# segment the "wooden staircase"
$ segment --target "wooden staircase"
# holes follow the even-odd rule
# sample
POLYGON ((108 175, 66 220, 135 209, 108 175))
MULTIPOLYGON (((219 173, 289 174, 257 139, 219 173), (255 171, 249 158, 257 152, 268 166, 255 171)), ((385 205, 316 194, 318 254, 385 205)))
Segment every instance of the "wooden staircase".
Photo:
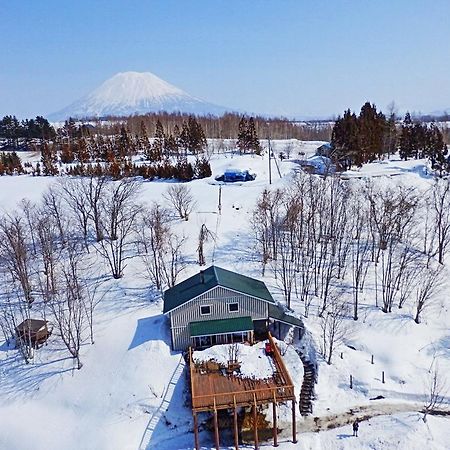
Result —
POLYGON ((306 359, 300 352, 299 355, 302 361, 304 369, 304 374, 302 386, 300 394, 299 408, 301 416, 306 416, 313 413, 312 401, 314 400, 314 387, 316 380, 316 369, 315 365, 306 359))

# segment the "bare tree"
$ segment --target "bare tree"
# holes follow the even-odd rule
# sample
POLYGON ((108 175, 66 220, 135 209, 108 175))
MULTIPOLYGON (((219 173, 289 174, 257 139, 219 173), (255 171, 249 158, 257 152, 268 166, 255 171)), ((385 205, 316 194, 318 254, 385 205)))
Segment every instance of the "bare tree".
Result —
POLYGON ((432 254, 433 256, 437 254, 439 263, 443 264, 445 254, 450 243, 450 182, 447 180, 438 179, 432 189, 432 196, 433 222, 433 234, 434 234, 437 247, 436 251, 432 254))
POLYGON ((429 267, 429 268, 424 267, 418 274, 420 278, 417 284, 416 294, 415 313, 414 321, 419 325, 424 310, 430 307, 435 299, 435 296, 442 284, 443 278, 442 273, 442 267, 433 268, 429 267))
POLYGON ((34 356, 34 346, 32 342, 31 327, 23 326, 24 333, 17 335, 16 330, 19 324, 30 320, 31 311, 28 303, 18 294, 4 287, 0 304, 0 327, 9 346, 13 339, 17 348, 27 364, 33 360, 34 356))
POLYGON ((192 212, 195 207, 195 203, 194 198, 191 191, 188 187, 183 184, 174 184, 169 188, 164 196, 170 203, 180 218, 187 221, 191 212, 192 212))
POLYGON ((427 384, 427 397, 424 405, 423 418, 424 422, 426 422, 427 416, 429 414, 440 410, 440 409, 445 402, 445 398, 447 391, 448 387, 445 381, 445 378, 439 370, 438 366, 435 364, 430 374, 427 384))
POLYGON ((40 260, 42 264, 42 270, 39 270, 39 278, 41 286, 41 294, 46 302, 50 300, 57 294, 57 267, 59 258, 61 251, 57 241, 58 230, 52 217, 46 214, 44 209, 36 215, 35 224, 37 232, 39 247, 40 260))
POLYGON ((32 246, 33 254, 37 254, 37 248, 35 236, 33 232, 34 225, 34 221, 37 213, 36 209, 36 205, 30 201, 24 198, 21 203, 21 207, 27 226, 30 231, 31 242, 32 246))
MULTIPOLYGON (((90 218, 92 218, 95 224, 100 220, 93 214, 92 207, 96 202, 90 197, 91 191, 90 185, 93 181, 91 180, 87 182, 83 179, 62 178, 60 182, 63 197, 67 203, 77 220, 79 228, 83 237, 85 247, 89 253, 88 239, 90 218)), ((101 184, 102 188, 105 184, 101 184)))
POLYGON ((368 256, 370 251, 370 244, 368 232, 368 227, 367 212, 359 195, 353 206, 354 211, 352 223, 352 227, 353 247, 351 253, 351 263, 353 287, 353 319, 358 321, 359 295, 363 290, 369 266, 370 261, 368 256))
POLYGON ((228 361, 231 363, 236 363, 238 362, 239 352, 239 346, 237 343, 233 343, 228 345, 228 361))
POLYGON ((66 232, 68 228, 68 224, 67 223, 69 219, 68 216, 67 211, 64 211, 63 203, 63 199, 58 190, 51 186, 43 196, 43 206, 45 209, 47 214, 51 216, 54 220, 56 225, 59 232, 59 238, 62 245, 65 244, 67 239, 66 232))
POLYGON ((110 267, 112 276, 117 279, 123 277, 123 272, 126 266, 125 262, 134 256, 126 251, 133 243, 133 234, 140 208, 135 199, 140 187, 139 183, 132 179, 123 179, 108 186, 105 196, 103 217, 102 224, 103 230, 102 232, 103 238, 97 245, 97 250, 107 261, 110 267))
POLYGON ((274 266, 275 275, 279 275, 278 279, 280 280, 287 307, 291 308, 291 297, 294 286, 299 257, 299 253, 302 243, 301 231, 299 230, 300 222, 300 214, 302 206, 298 198, 291 195, 285 197, 283 208, 283 217, 282 222, 275 231, 277 242, 278 254, 278 258, 274 266))
POLYGON ((186 262, 183 254, 183 250, 186 240, 185 236, 180 237, 173 233, 170 233, 167 238, 167 249, 165 254, 164 263, 162 267, 165 281, 168 287, 173 287, 177 283, 179 276, 186 267, 186 262))
POLYGON ((413 225, 419 201, 414 188, 406 188, 402 186, 396 186, 395 188, 375 189, 372 183, 368 183, 365 190, 366 196, 368 197, 370 208, 370 222, 372 238, 372 261, 378 262, 381 251, 387 248, 387 246, 395 240, 400 242, 413 225))
POLYGON ((315 268, 315 281, 316 293, 319 294, 322 300, 322 305, 319 314, 320 316, 326 310, 328 298, 333 282, 341 277, 345 272, 346 261, 350 246, 349 231, 349 223, 347 211, 347 205, 349 201, 350 193, 348 187, 335 177, 331 177, 322 181, 322 200, 318 204, 316 211, 317 217, 316 219, 318 232, 315 255, 316 259, 315 268))
POLYGON ((89 217, 94 226, 96 237, 96 241, 98 242, 102 241, 104 234, 104 227, 102 221, 102 214, 104 210, 104 203, 103 203, 107 188, 111 182, 107 177, 97 177, 93 176, 89 178, 87 183, 83 182, 82 187, 86 198, 86 202, 89 206, 89 217))
POLYGON ((147 271, 149 278, 155 285, 158 290, 163 289, 163 267, 166 250, 166 241, 170 231, 169 226, 169 212, 159 204, 155 203, 150 209, 146 210, 142 216, 142 220, 139 229, 140 238, 138 241, 139 252, 147 271))
POLYGON ((339 293, 334 292, 329 296, 329 300, 326 311, 322 314, 320 323, 321 329, 321 353, 326 360, 327 364, 331 364, 334 351, 343 343, 344 339, 349 337, 350 330, 346 321, 348 310, 347 304, 340 299, 339 293))
POLYGON ((415 189, 400 186, 384 189, 375 189, 372 184, 367 184, 365 192, 369 199, 370 211, 370 223, 372 259, 375 263, 375 267, 381 282, 382 311, 388 313, 392 311, 392 307, 397 298, 405 295, 405 289, 401 293, 400 288, 405 288, 404 279, 405 275, 411 275, 411 269, 416 263, 417 255, 416 249, 418 236, 415 230, 419 201, 415 189), (380 271, 376 269, 380 263, 380 271))
POLYGON ((24 219, 17 214, 5 217, 0 223, 0 250, 3 262, 10 275, 10 280, 13 285, 19 287, 27 303, 31 304, 34 300, 32 293, 33 291, 32 276, 33 264, 33 258, 28 245, 27 236, 27 230, 24 219))
POLYGON ((175 234, 171 227, 171 221, 169 211, 156 203, 142 214, 139 228, 138 251, 144 263, 149 278, 155 285, 158 290, 175 285, 178 277, 185 267, 185 262, 183 256, 183 247, 186 240, 184 236, 180 237, 175 234))
POLYGON ((262 268, 262 274, 264 274, 267 263, 271 260, 277 260, 277 228, 281 220, 281 201, 284 195, 282 190, 269 191, 268 189, 265 189, 258 200, 252 218, 252 223, 261 256, 262 268))
POLYGON ((200 228, 197 251, 198 253, 198 262, 200 266, 202 266, 206 264, 206 262, 204 254, 204 244, 210 240, 210 239, 215 240, 215 236, 206 226, 206 224, 202 224, 200 228))
POLYGON ((94 314, 95 310, 106 294, 108 290, 99 291, 105 280, 101 278, 91 278, 86 275, 92 271, 92 267, 87 266, 83 271, 83 277, 81 281, 82 285, 82 292, 84 293, 83 300, 86 318, 89 329, 90 339, 92 345, 95 341, 94 336, 94 314))
POLYGON ((62 266, 59 295, 49 303, 57 329, 62 340, 67 349, 76 362, 79 370, 82 366, 80 358, 80 352, 81 346, 85 339, 86 319, 86 304, 85 293, 81 282, 79 265, 80 261, 79 255, 74 248, 69 247, 66 260, 62 266))

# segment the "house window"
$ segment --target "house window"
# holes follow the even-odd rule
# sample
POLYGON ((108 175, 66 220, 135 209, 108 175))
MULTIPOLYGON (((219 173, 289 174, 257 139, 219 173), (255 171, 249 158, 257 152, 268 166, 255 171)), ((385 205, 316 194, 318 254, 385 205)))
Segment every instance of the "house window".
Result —
POLYGON ((239 304, 237 303, 229 303, 228 306, 228 311, 231 312, 238 312, 239 310, 239 304))
POLYGON ((209 305, 204 305, 200 306, 200 314, 203 315, 210 315, 211 313, 211 306, 209 305))

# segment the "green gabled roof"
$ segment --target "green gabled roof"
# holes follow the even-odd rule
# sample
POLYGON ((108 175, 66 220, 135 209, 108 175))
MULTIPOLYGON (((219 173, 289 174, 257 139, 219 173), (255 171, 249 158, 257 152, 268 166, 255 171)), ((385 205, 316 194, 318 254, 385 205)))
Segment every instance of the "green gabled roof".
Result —
POLYGON ((250 316, 246 317, 241 317, 224 319, 193 322, 189 323, 190 335, 191 337, 200 336, 204 336, 220 334, 233 333, 251 331, 253 330, 253 322, 250 316))
POLYGON ((303 329, 304 327, 302 320, 294 316, 287 314, 283 309, 283 308, 277 305, 269 305, 269 317, 277 321, 292 325, 303 329))
POLYGON ((211 266, 205 270, 185 280, 164 292, 164 305, 163 312, 164 314, 178 307, 217 286, 227 288, 271 303, 275 303, 265 284, 261 281, 215 266, 211 266))

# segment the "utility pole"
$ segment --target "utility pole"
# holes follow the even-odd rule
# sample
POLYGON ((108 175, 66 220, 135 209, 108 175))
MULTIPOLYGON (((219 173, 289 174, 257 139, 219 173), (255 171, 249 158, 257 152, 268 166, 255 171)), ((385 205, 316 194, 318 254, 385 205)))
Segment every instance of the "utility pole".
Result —
POLYGON ((272 152, 271 147, 270 136, 269 135, 267 139, 268 141, 269 162, 269 184, 273 183, 272 182, 271 171, 271 156, 272 152))

